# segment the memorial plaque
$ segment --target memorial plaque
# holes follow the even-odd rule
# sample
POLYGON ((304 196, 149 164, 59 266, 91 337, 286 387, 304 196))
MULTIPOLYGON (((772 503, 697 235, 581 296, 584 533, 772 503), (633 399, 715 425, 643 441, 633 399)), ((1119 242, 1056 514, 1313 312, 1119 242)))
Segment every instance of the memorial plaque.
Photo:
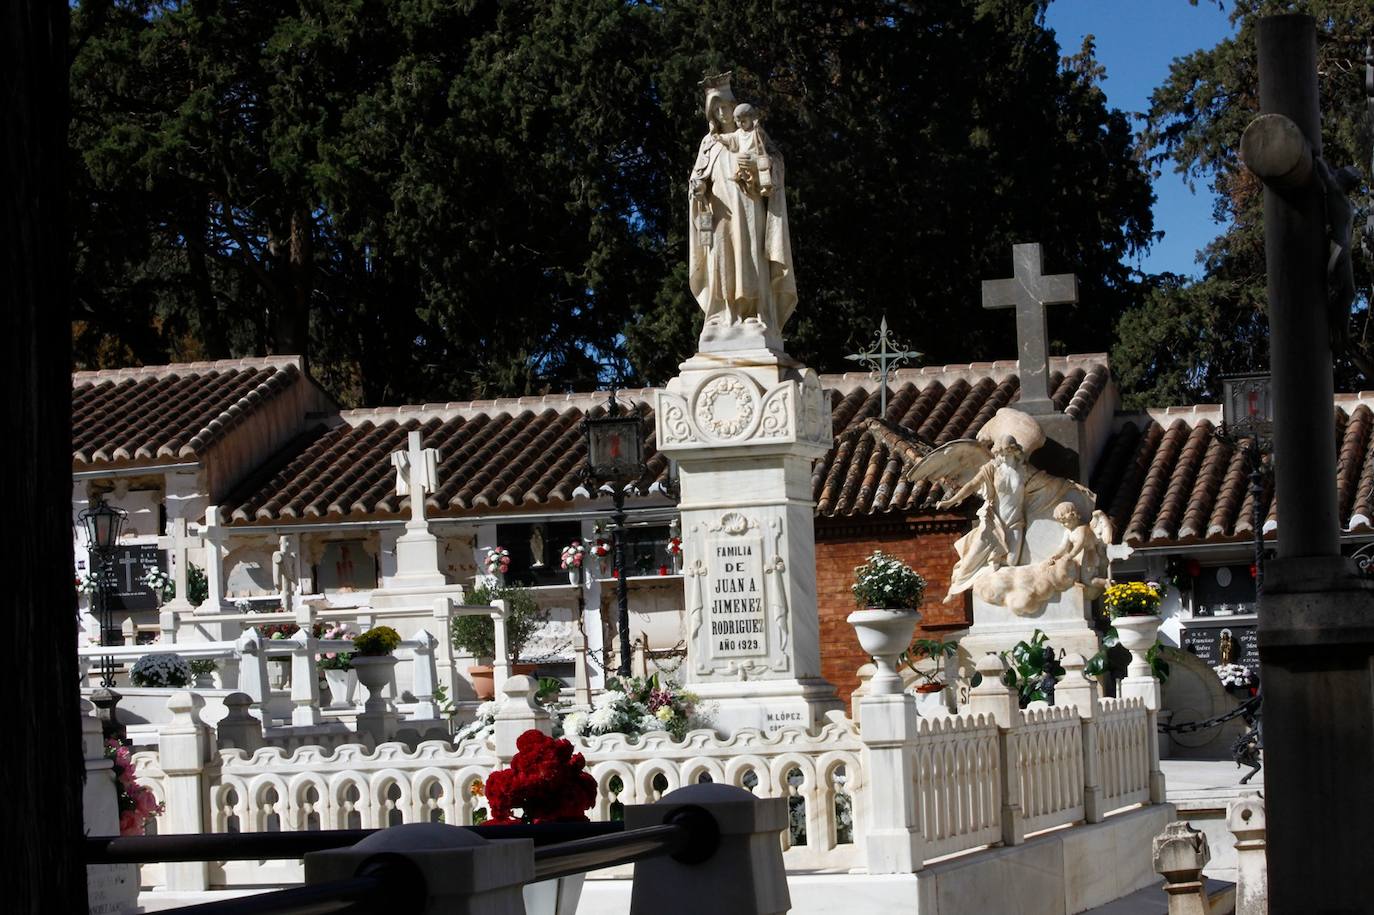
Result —
POLYGON ((709 628, 709 651, 712 658, 762 657, 767 654, 766 606, 764 596, 763 543, 759 536, 751 533, 707 539, 706 621, 709 628))
POLYGON ((1201 624, 1185 624, 1182 634, 1182 648, 1205 662, 1208 666, 1215 667, 1227 661, 1244 666, 1257 675, 1259 671, 1258 634, 1256 624, 1252 621, 1241 621, 1229 622, 1223 617, 1201 624), (1230 645, 1230 658, 1222 659, 1223 648, 1228 636, 1230 645))
POLYGON ((112 865, 87 865, 88 915, 117 915, 128 912, 142 911, 138 904, 139 886, 137 866, 132 864, 112 865))
POLYGON ((159 595, 142 581, 143 576, 152 569, 168 570, 166 554, 155 544, 117 545, 112 552, 111 575, 106 596, 112 611, 156 610, 159 604, 159 595))

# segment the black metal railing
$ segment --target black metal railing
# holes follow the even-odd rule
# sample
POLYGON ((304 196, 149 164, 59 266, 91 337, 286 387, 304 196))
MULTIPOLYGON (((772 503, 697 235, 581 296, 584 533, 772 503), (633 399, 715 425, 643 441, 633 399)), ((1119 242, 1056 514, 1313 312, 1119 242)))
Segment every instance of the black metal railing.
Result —
MULTIPOLYGON (((667 855, 684 864, 698 863, 712 857, 721 842, 715 817, 701 807, 685 806, 673 811, 662 825, 628 830, 619 822, 560 823, 532 825, 463 827, 487 840, 528 839, 534 842, 534 880, 546 880, 667 855)), ((325 915, 331 913, 420 910, 426 896, 425 880, 416 867, 400 855, 387 852, 364 864, 354 877, 167 910, 185 915, 325 915)), ((299 858, 309 853, 351 846, 379 830, 335 830, 322 831, 86 838, 85 859, 87 864, 130 864, 299 858)))

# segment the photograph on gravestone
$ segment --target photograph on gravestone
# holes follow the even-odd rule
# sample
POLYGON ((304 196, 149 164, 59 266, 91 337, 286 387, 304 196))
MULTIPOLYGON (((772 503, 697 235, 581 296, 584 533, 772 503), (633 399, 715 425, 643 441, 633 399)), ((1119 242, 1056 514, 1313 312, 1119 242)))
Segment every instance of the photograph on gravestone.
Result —
POLYGON ((365 549, 365 542, 361 540, 333 540, 325 543, 320 559, 316 566, 315 580, 321 591, 352 591, 375 589, 378 583, 376 558, 365 549))
POLYGON ((111 587, 106 595, 111 611, 157 610, 159 595, 143 581, 144 574, 153 569, 168 571, 166 554, 155 544, 117 545, 112 551, 112 573, 110 583, 111 587))

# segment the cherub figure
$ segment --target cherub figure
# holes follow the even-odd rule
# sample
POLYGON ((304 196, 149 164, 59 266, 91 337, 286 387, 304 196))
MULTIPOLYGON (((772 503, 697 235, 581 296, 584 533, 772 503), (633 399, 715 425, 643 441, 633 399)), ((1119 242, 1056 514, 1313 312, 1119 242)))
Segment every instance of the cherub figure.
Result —
POLYGON ((1083 585, 1086 597, 1092 599, 1101 594, 1110 583, 1108 577, 1106 546, 1101 531, 1110 539, 1110 523, 1102 511, 1094 512, 1092 524, 1085 524, 1078 509, 1072 502, 1064 501, 1055 507, 1052 517, 1067 529, 1061 547, 1050 557, 1050 563, 1063 564, 1070 580, 1083 585))
POLYGON ((767 151, 767 137, 758 121, 757 112, 751 104, 741 103, 734 110, 734 117, 737 129, 722 136, 720 141, 738 157, 736 180, 748 191, 756 185, 761 196, 770 196, 773 189, 771 159, 767 151))

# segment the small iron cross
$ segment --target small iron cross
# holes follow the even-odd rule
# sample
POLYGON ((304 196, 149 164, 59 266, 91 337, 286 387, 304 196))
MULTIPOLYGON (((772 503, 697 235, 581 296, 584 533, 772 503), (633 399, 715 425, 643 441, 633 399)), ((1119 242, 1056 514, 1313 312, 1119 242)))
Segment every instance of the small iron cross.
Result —
POLYGON ((1029 413, 1054 412, 1051 399, 1048 346, 1045 305, 1077 302, 1078 296, 1077 278, 1074 274, 1044 275, 1040 244, 1018 244, 1013 246, 1014 276, 1010 278, 982 281, 982 304, 985 309, 1015 308, 1020 388, 1019 409, 1029 413))
POLYGON ((919 360, 923 354, 913 350, 904 350, 903 345, 892 338, 884 315, 881 320, 880 327, 875 343, 869 349, 846 355, 846 359, 868 366, 871 370, 871 378, 879 382, 880 400, 880 417, 885 418, 886 413, 889 372, 909 360, 919 360))

